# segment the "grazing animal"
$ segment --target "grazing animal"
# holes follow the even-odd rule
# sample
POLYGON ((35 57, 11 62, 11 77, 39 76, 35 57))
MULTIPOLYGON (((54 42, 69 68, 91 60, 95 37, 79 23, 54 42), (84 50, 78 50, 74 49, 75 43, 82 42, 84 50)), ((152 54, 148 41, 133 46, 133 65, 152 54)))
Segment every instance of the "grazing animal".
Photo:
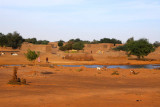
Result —
POLYGON ((102 69, 99 67, 97 67, 98 72, 100 70, 102 69))
POLYGON ((5 55, 5 53, 1 53, 1 55, 5 55))
POLYGON ((134 70, 130 70, 131 75, 132 74, 136 74, 134 70))
POLYGON ((16 53, 11 53, 11 55, 15 56, 19 55, 16 53))

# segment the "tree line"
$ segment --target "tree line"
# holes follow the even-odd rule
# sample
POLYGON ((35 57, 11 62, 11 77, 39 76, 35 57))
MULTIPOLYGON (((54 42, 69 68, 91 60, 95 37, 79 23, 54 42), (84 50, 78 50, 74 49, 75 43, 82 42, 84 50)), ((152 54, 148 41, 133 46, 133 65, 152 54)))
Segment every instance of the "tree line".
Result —
POLYGON ((63 51, 68 50, 72 50, 73 49, 78 50, 82 50, 84 48, 84 44, 91 44, 106 43, 121 44, 123 43, 119 40, 112 38, 113 39, 108 38, 104 38, 99 40, 87 41, 82 40, 78 38, 76 39, 70 39, 69 42, 68 40, 64 46, 64 41, 62 40, 58 41, 58 45, 60 48, 59 49, 63 51))
POLYGON ((36 38, 32 38, 24 39, 19 33, 15 32, 11 33, 9 33, 5 35, 6 34, 0 33, 0 47, 12 47, 14 49, 20 48, 23 42, 26 42, 36 44, 47 44, 50 42, 46 40, 37 40, 36 38))
POLYGON ((113 50, 120 51, 120 50, 122 51, 126 51, 128 55, 128 56, 133 55, 137 56, 138 59, 142 59, 150 53, 155 51, 156 48, 160 46, 160 42, 156 41, 156 42, 152 44, 150 43, 149 42, 146 38, 143 38, 138 40, 134 40, 133 36, 132 38, 129 38, 126 43, 122 46, 119 46, 113 49, 113 50))

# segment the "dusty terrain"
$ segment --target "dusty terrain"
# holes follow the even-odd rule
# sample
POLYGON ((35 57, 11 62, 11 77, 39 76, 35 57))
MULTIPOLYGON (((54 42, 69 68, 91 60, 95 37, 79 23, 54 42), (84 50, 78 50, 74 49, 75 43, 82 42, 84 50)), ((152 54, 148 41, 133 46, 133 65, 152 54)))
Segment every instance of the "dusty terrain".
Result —
POLYGON ((3 107, 136 107, 160 107, 160 70, 148 69, 135 69, 134 68, 135 72, 140 72, 136 75, 130 74, 130 69, 117 69, 119 68, 112 69, 108 69, 103 71, 99 71, 95 68, 75 67, 77 68, 71 67, 61 67, 55 66, 51 68, 47 67, 35 66, 37 67, 29 66, 24 67, 18 67, 18 77, 27 79, 27 83, 30 85, 8 85, 7 83, 12 76, 13 71, 13 67, 0 67, 0 106, 3 107), (119 75, 112 75, 113 71, 118 71, 119 75), (48 74, 43 74, 40 72, 51 72, 48 74))
MULTIPOLYGON (((135 60, 135 55, 129 58, 125 55, 121 55, 117 54, 113 55, 111 54, 115 52, 109 52, 105 54, 91 54, 95 61, 75 61, 71 60, 63 59, 64 53, 51 54, 41 53, 40 57, 41 61, 39 64, 36 59, 36 66, 32 66, 26 65, 18 68, 18 77, 23 78, 27 80, 28 85, 10 85, 6 83, 11 79, 13 72, 13 66, 5 66, 7 67, 0 66, 0 107, 136 107, 160 107, 160 70, 152 69, 135 69, 133 70, 139 74, 135 75, 130 73, 130 69, 122 69, 116 68, 99 71, 95 68, 75 67, 68 67, 56 66, 56 64, 61 65, 63 64, 68 65, 81 65, 85 64, 89 65, 93 64, 112 65, 120 65, 143 64, 160 64, 160 48, 145 58, 150 59, 146 61, 139 60, 135 60), (48 64, 54 64, 54 67, 44 67, 48 64), (116 71, 120 74, 118 75, 113 75, 111 74, 116 71), (45 59, 47 56, 49 59, 49 63, 46 63, 45 59), (42 74, 46 72, 49 74, 42 74)), ((18 53, 18 56, 14 56, 7 54, 0 56, 0 65, 4 65, 33 64, 30 62, 24 57, 24 53, 18 53)))
MULTIPOLYGON (((46 63, 46 57, 50 58, 49 59, 49 63, 52 64, 56 64, 63 65, 61 64, 68 65, 96 65, 94 64, 101 65, 125 65, 142 64, 160 64, 160 54, 155 55, 154 53, 152 56, 152 54, 144 58, 148 58, 150 60, 144 61, 140 60, 136 60, 136 57, 134 56, 128 58, 125 54, 125 56, 110 56, 103 54, 105 55, 97 54, 90 54, 93 56, 94 60, 95 61, 77 61, 65 59, 61 58, 66 54, 61 53, 55 54, 45 54, 41 53, 40 58, 41 62, 39 63, 37 59, 36 62, 38 64, 44 64, 46 63)), ((1 56, 0 57, 0 65, 6 65, 25 64, 29 64, 33 63, 29 61, 25 58, 24 53, 19 53, 19 55, 17 56, 13 56, 9 54, 8 54, 1 56)), ((77 52, 76 54, 78 54, 77 52)))

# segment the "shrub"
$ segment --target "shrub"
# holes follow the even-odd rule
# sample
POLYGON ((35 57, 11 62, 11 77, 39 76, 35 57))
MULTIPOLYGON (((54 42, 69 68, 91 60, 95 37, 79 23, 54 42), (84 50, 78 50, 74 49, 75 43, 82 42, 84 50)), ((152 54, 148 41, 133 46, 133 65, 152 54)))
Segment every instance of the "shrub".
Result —
POLYGON ((39 57, 40 53, 40 52, 31 51, 29 48, 26 54, 25 52, 25 57, 30 61, 34 61, 39 57))
POLYGON ((113 48, 113 50, 118 51, 127 51, 127 49, 126 45, 122 45, 124 46, 119 46, 115 48, 113 48))
POLYGON ((83 69, 81 68, 79 69, 75 70, 79 72, 83 71, 83 69))
POLYGON ((78 50, 82 50, 84 47, 84 43, 82 42, 77 42, 73 44, 73 49, 78 50))
POLYGON ((61 47, 63 46, 63 42, 65 41, 61 40, 59 41, 58 42, 58 46, 61 47))
POLYGON ((119 75, 118 71, 115 71, 111 74, 114 75, 119 75))
POLYGON ((52 72, 44 71, 46 72, 41 72, 41 74, 53 74, 53 72, 52 72))
POLYGON ((21 84, 26 84, 26 79, 23 79, 22 77, 21 84))

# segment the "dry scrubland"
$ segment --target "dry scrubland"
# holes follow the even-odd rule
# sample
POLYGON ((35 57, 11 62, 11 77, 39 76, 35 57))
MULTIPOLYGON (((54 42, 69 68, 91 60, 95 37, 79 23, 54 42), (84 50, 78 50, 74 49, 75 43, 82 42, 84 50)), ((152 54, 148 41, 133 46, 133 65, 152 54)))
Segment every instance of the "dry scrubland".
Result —
MULTIPOLYGON (((125 52, 110 51, 106 52, 103 54, 93 54, 75 53, 69 53, 57 52, 57 54, 43 53, 42 52, 40 56, 41 62, 39 63, 36 61, 39 64, 45 64, 45 58, 48 57, 51 64, 58 64, 63 65, 61 64, 72 65, 76 65, 80 64, 84 65, 84 64, 88 65, 92 65, 96 64, 101 65, 124 65, 141 64, 160 64, 160 49, 159 47, 156 51, 150 54, 146 57, 145 58, 149 59, 145 61, 139 60, 134 60, 137 58, 134 56, 132 56, 128 58, 125 52), (66 59, 63 59, 64 56, 66 56, 66 59), (88 61, 84 61, 84 59, 86 60, 88 61)), ((9 54, 5 54, 7 55, 0 56, 0 65, 9 64, 13 65, 16 64, 31 64, 31 62, 30 62, 25 58, 24 53, 20 52, 22 53, 17 53, 20 55, 16 56, 12 56, 9 54)))
MULTIPOLYGON (((72 59, 63 59, 62 56, 68 55, 67 53, 47 54, 41 53, 41 61, 38 65, 34 66, 24 66, 18 68, 18 77, 27 79, 27 85, 10 85, 6 83, 11 79, 13 72, 13 67, 0 67, 0 107, 136 107, 160 107, 160 70, 152 69, 133 69, 138 74, 130 74, 130 69, 122 69, 116 68, 99 71, 95 68, 75 67, 67 67, 57 66, 45 67, 46 63, 44 58, 49 57, 49 64, 64 64, 68 65, 73 64, 105 64, 109 65, 116 64, 160 64, 160 48, 159 48, 153 53, 146 57, 150 60, 145 61, 135 60, 133 55, 129 60, 126 56, 124 52, 107 52, 104 54, 90 54, 86 57, 92 56, 95 61, 78 61, 72 60, 76 57, 83 56, 85 55, 81 53, 77 54, 70 54, 75 57, 72 59), (112 75, 117 74, 119 75, 112 75)), ((27 61, 23 53, 19 53, 18 57, 9 55, 0 56, 0 64, 31 64, 31 62, 27 61)))
POLYGON ((134 68, 135 72, 140 72, 136 75, 130 73, 130 69, 117 69, 119 68, 112 69, 108 69, 103 71, 99 71, 95 68, 91 68, 79 67, 76 68, 72 67, 65 67, 59 66, 49 67, 35 66, 37 67, 29 66, 24 67, 19 67, 18 72, 18 77, 23 78, 27 80, 28 85, 8 85, 7 83, 12 76, 13 71, 13 67, 1 67, 0 70, 0 103, 1 107, 61 107, 112 107, 136 107, 134 106, 141 107, 160 107, 160 74, 160 70, 150 69, 135 69, 134 68), (116 71, 120 75, 113 75, 112 73, 116 71))

